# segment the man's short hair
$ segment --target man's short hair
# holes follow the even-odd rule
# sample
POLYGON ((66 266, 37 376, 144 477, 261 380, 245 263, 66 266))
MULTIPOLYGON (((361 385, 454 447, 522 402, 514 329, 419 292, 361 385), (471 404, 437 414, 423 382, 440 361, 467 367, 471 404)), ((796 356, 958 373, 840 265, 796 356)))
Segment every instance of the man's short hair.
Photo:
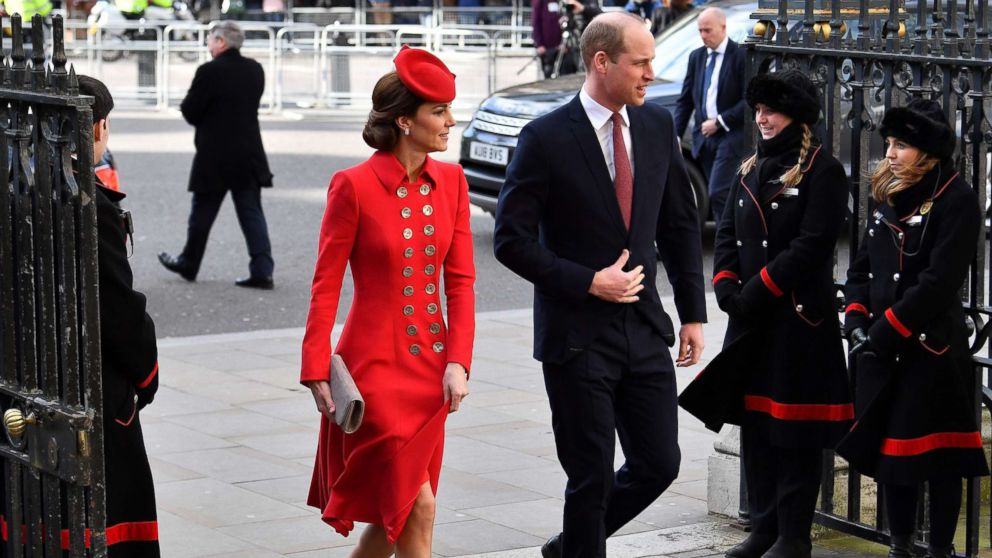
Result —
MULTIPOLYGON (((597 17, 590 22, 583 32, 580 39, 580 49, 583 61, 588 71, 592 66, 594 54, 602 50, 612 62, 616 62, 619 55, 627 50, 624 40, 624 31, 629 22, 623 20, 622 18, 618 21, 614 18, 597 17)), ((641 24, 642 20, 636 15, 626 12, 614 12, 631 18, 634 22, 641 24)))
POLYGON ((79 90, 80 94, 94 97, 94 102, 92 106, 93 122, 96 123, 107 118, 109 114, 114 107, 114 101, 112 96, 105 84, 99 80, 86 75, 78 75, 79 90))
POLYGON ((227 46, 234 49, 240 49, 244 42, 244 34, 239 24, 230 20, 224 20, 219 22, 211 29, 210 33, 216 37, 223 38, 227 46))

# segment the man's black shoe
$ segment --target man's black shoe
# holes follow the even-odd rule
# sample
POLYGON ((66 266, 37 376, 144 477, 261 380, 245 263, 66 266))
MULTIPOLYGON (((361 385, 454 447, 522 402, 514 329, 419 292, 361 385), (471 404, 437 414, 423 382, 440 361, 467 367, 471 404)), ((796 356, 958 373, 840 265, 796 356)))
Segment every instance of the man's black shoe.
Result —
POLYGON ((561 537, 560 533, 551 537, 541 548, 541 553, 543 558, 560 558, 562 550, 561 537))
POLYGON ((724 555, 728 558, 760 558, 770 549, 777 539, 777 535, 752 532, 744 541, 728 550, 724 555))
POLYGON ((163 266, 168 270, 178 274, 188 281, 195 281, 196 275, 191 266, 182 256, 176 257, 164 252, 158 253, 158 259, 163 266))
POLYGON ((235 284, 240 287, 261 289, 268 290, 272 290, 274 287, 274 283, 272 277, 260 277, 253 276, 245 278, 240 278, 235 281, 235 284))

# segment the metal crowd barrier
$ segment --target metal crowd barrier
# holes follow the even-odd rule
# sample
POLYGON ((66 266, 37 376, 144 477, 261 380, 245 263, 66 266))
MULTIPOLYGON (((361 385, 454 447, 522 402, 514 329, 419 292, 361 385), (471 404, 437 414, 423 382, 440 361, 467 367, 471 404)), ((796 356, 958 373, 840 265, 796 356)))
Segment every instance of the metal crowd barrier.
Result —
MULTIPOLYGON (((241 53, 259 61, 266 71, 266 87, 262 102, 262 111, 279 112, 286 106, 367 109, 371 102, 371 91, 378 77, 392 69, 392 59, 403 43, 426 48, 438 53, 459 77, 459 94, 455 108, 470 109, 497 89, 538 79, 538 72, 523 72, 533 52, 528 43, 530 30, 513 26, 473 26, 462 28, 410 25, 315 24, 301 23, 274 26, 271 22, 239 22, 247 35, 241 53)), ((198 65, 211 59, 204 42, 213 24, 186 22, 129 22, 96 28, 83 21, 66 22, 66 54, 79 73, 92 75, 106 82, 120 105, 163 110, 176 105, 184 97, 198 65)))

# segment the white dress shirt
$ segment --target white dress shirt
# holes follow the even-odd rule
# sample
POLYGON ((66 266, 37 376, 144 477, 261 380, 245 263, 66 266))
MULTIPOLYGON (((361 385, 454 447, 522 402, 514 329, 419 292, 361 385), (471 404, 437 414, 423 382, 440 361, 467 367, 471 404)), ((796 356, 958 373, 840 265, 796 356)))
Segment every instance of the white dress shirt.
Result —
MULTIPOLYGON (((705 109, 706 119, 716 118, 721 126, 727 131, 730 131, 719 114, 717 107, 717 98, 719 81, 719 77, 729 39, 728 35, 715 50, 717 54, 709 88, 706 92, 705 99, 705 109)), ((704 64, 704 73, 710 57, 714 50, 707 48, 704 64)))
MULTIPOLYGON (((614 161, 612 111, 601 105, 590 96, 583 87, 580 92, 579 97, 586 114, 596 133, 612 180, 615 180, 616 172, 614 161)), ((632 144, 630 132, 630 122, 625 104, 619 111, 623 122, 622 131, 625 147, 630 164, 632 177, 634 176, 634 161, 632 155, 632 144)))

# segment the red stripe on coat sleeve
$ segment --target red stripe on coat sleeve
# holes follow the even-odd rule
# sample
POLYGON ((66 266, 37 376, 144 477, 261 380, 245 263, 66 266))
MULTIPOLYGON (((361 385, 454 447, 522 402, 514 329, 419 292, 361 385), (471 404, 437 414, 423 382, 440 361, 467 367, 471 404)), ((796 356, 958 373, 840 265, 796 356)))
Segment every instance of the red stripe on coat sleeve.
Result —
POLYGON ((770 276, 767 270, 767 267, 763 267, 760 272, 760 275, 763 282, 768 289, 774 296, 779 297, 783 295, 784 293, 775 283, 770 276))
POLYGON ((724 279, 738 280, 739 278, 737 274, 731 271, 721 271, 714 276, 712 283, 714 286, 720 281, 724 279))
POLYGON ((890 308, 885 311, 885 317, 893 328, 903 337, 909 337, 912 333, 895 315, 891 308, 890 308))
POLYGON ((777 402, 770 398, 762 396, 746 395, 744 401, 746 410, 765 413, 777 419, 784 420, 798 420, 841 421, 852 420, 854 416, 854 408, 852 403, 840 404, 789 404, 777 402))
POLYGON ((845 313, 855 312, 859 312, 867 316, 869 315, 869 311, 866 307, 859 303, 853 303, 848 305, 845 309, 845 313))
POLYGON ((899 456, 913 456, 939 449, 982 449, 981 435, 976 431, 971 432, 940 432, 918 438, 908 439, 901 439, 885 438, 882 443, 881 450, 882 455, 899 456))
POLYGON ((156 375, 158 371, 159 367, 158 363, 156 362, 152 370, 146 378, 146 379, 141 382, 138 386, 138 388, 142 389, 146 387, 151 384, 156 375))

